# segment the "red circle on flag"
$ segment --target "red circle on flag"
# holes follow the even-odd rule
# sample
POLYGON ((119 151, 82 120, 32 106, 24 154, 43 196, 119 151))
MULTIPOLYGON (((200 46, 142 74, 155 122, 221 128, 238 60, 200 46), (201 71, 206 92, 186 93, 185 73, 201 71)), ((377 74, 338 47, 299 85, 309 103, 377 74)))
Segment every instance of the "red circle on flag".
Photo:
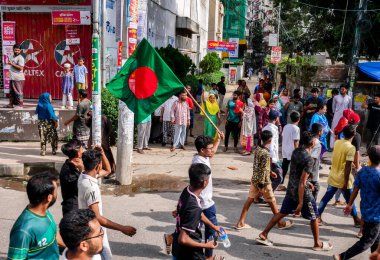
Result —
POLYGON ((147 67, 140 67, 135 70, 132 73, 129 77, 128 82, 129 87, 130 89, 138 99, 143 99, 151 97, 155 92, 157 90, 158 84, 158 80, 156 75, 154 71, 151 69, 147 67))

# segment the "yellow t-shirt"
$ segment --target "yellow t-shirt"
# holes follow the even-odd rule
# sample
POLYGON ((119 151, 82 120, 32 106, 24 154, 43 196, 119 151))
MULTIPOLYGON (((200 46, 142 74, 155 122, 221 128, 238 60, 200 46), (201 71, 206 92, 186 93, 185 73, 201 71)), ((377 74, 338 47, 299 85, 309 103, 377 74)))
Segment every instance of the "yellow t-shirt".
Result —
MULTIPOLYGON (((342 188, 344 184, 344 173, 345 169, 346 161, 351 161, 353 163, 356 150, 349 140, 341 139, 343 140, 337 140, 334 145, 334 149, 333 153, 331 170, 328 179, 328 184, 334 187, 338 188, 342 188)), ((350 174, 348 183, 347 188, 352 188, 353 184, 353 178, 352 174, 350 174)))

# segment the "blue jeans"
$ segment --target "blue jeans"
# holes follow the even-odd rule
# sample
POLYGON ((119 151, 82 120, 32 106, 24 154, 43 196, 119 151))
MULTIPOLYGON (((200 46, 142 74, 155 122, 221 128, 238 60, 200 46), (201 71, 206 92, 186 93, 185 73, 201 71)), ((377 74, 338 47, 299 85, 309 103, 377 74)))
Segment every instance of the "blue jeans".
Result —
MULTIPOLYGON (((219 225, 217 223, 216 213, 216 209, 215 205, 212 206, 204 210, 203 211, 204 215, 215 225, 219 225)), ((206 242, 209 241, 210 237, 214 236, 215 232, 214 230, 209 227, 210 226, 205 225, 205 240, 206 242)), ((213 254, 213 250, 211 249, 205 249, 205 254, 206 258, 209 257, 211 257, 213 254)))
MULTIPOLYGON (((320 215, 322 214, 326 206, 331 199, 332 199, 339 188, 338 188, 328 185, 325 195, 324 195, 319 204, 319 208, 318 209, 320 215)), ((344 198, 346 201, 346 203, 348 203, 351 195, 352 193, 352 187, 351 189, 341 190, 342 193, 344 198)), ((357 212, 355 204, 355 202, 352 206, 352 210, 351 214, 353 217, 357 217, 357 212)))

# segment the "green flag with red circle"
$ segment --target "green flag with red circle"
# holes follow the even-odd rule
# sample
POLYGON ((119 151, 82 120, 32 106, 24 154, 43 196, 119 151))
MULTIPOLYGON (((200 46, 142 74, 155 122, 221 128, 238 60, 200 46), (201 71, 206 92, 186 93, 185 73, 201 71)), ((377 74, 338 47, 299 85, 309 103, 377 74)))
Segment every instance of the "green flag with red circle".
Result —
POLYGON ((184 88, 183 84, 176 76, 169 67, 163 60, 157 52, 146 39, 143 39, 118 73, 107 85, 108 90, 117 98, 125 102, 129 109, 135 113, 135 122, 139 123, 145 119, 150 115, 161 105, 173 95, 179 92, 184 88))

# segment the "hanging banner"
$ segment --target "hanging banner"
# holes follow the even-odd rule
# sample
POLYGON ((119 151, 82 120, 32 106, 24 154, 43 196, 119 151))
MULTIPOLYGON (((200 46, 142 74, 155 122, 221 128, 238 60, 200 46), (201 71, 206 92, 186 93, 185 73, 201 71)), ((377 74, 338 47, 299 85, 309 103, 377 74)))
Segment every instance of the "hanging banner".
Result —
POLYGON ((118 46, 118 60, 117 62, 118 70, 121 68, 122 64, 122 41, 119 41, 118 46))
POLYGON ((139 43, 141 42, 143 38, 147 38, 147 0, 139 0, 138 3, 138 18, 137 25, 138 23, 137 32, 137 42, 139 43))
POLYGON ((271 63, 277 64, 281 62, 282 56, 282 47, 272 47, 271 54, 271 63))
POLYGON ((90 11, 53 11, 51 12, 52 20, 52 25, 91 25, 91 15, 90 11))
POLYGON ((208 50, 213 51, 222 51, 235 52, 236 48, 237 48, 237 44, 235 42, 231 42, 213 41, 208 41, 208 50))
POLYGON ((230 38, 229 41, 231 43, 235 43, 236 45, 236 46, 235 50, 231 51, 229 51, 229 57, 232 58, 238 58, 239 50, 239 38, 230 38))
POLYGON ((137 47, 137 41, 138 21, 138 0, 129 0, 127 1, 128 23, 128 51, 128 57, 132 54, 137 47))
POLYGON ((229 69, 229 80, 232 84, 232 82, 236 82, 237 72, 237 67, 230 66, 229 69))
POLYGON ((3 21, 2 24, 2 42, 3 64, 3 79, 4 93, 7 94, 9 93, 10 77, 10 69, 9 65, 7 65, 9 59, 13 54, 13 46, 16 42, 16 36, 15 32, 16 26, 15 28, 16 23, 13 21, 3 21))

